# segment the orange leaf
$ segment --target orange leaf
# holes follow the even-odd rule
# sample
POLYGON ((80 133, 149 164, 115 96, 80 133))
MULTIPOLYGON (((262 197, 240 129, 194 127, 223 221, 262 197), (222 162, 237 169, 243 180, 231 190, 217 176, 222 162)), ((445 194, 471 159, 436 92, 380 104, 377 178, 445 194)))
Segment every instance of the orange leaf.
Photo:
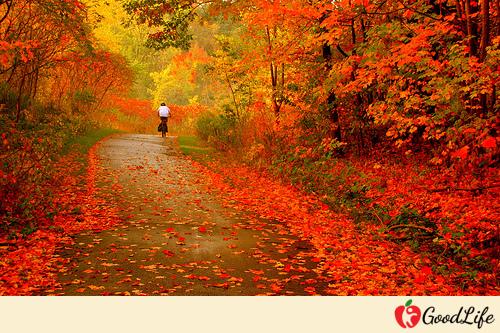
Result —
POLYGON ((453 157, 459 158, 463 160, 463 159, 467 158, 468 154, 469 146, 467 145, 452 153, 451 154, 452 158, 453 157))
POLYGON ((229 287, 229 285, 226 281, 225 283, 213 284, 214 287, 228 289, 229 287))
POLYGON ((165 256, 167 257, 171 257, 175 255, 174 253, 168 250, 164 250, 162 251, 165 256))
POLYGON ((489 135, 481 144, 481 146, 485 148, 496 148, 496 139, 490 136, 489 135))
POLYGON ((271 286, 271 290, 276 293, 278 293, 282 290, 282 286, 281 288, 280 286, 276 284, 272 284, 271 286))

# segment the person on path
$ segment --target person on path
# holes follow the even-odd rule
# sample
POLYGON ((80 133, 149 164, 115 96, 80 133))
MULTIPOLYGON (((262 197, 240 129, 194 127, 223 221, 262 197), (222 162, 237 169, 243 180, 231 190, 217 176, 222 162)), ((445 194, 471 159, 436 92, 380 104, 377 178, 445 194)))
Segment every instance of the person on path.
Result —
POLYGON ((158 130, 162 132, 162 137, 166 137, 166 133, 168 132, 168 117, 170 117, 170 110, 166 105, 165 103, 161 103, 161 105, 157 111, 159 116, 161 120, 161 123, 158 130))

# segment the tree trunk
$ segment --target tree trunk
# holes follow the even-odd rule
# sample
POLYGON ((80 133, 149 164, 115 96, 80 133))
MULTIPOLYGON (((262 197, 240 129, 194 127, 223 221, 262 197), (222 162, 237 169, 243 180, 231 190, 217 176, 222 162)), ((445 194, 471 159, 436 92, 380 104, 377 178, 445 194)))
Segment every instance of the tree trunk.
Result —
POLYGON ((474 30, 474 24, 472 20, 472 14, 473 14, 471 9, 470 0, 465 0, 465 10, 466 20, 467 34, 469 46, 469 53, 474 56, 477 54, 476 45, 476 39, 477 37, 474 30))
MULTIPOLYGON (((270 64, 270 72, 272 88, 272 99, 273 109, 275 116, 276 122, 279 122, 280 111, 282 104, 283 100, 282 96, 283 92, 279 93, 279 80, 278 82, 279 73, 278 64, 277 66, 271 57, 270 64)), ((266 26, 266 32, 269 52, 272 56, 272 45, 271 34, 270 30, 268 26, 266 26)), ((284 64, 282 64, 281 83, 281 89, 285 88, 284 87, 284 64)))
POLYGON ((22 101, 23 91, 25 83, 25 76, 23 73, 21 81, 19 85, 17 98, 16 109, 16 122, 17 124, 20 120, 20 118, 22 110, 22 104, 21 106, 22 101))
MULTIPOLYGON (((332 90, 327 99, 327 111, 329 119, 331 123, 331 136, 340 142, 342 138, 341 132, 340 119, 338 111, 335 105, 336 95, 332 90)), ((330 72, 332 68, 331 62, 332 58, 332 53, 331 46, 326 43, 323 46, 323 58, 325 62, 325 69, 326 73, 330 72)))
POLYGON ((489 26, 490 22, 489 11, 489 0, 482 0, 481 5, 481 17, 482 23, 481 34, 481 38, 479 52, 479 57, 480 61, 484 61, 486 57, 486 48, 489 44, 490 35, 489 26))

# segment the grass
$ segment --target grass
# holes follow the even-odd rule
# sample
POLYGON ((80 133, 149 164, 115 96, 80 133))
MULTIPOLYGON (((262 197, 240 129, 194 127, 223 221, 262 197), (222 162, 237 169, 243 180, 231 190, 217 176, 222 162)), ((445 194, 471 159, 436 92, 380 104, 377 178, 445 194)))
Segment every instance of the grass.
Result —
POLYGON ((199 138, 195 136, 179 136, 178 139, 179 146, 182 153, 193 158, 195 160, 200 162, 213 160, 215 152, 215 150, 209 146, 199 138))
POLYGON ((100 128, 98 129, 92 129, 83 135, 76 136, 67 141, 64 146, 62 152, 62 156, 71 152, 78 152, 76 159, 82 163, 82 168, 77 171, 77 175, 86 172, 88 164, 87 154, 91 147, 97 143, 100 140, 108 136, 114 134, 121 132, 115 129, 105 128, 100 128))
POLYGON ((64 144, 63 153, 67 153, 71 151, 75 150, 83 154, 86 154, 92 146, 100 140, 112 134, 119 133, 121 132, 115 129, 105 128, 101 128, 97 129, 93 129, 83 135, 73 137, 64 144))

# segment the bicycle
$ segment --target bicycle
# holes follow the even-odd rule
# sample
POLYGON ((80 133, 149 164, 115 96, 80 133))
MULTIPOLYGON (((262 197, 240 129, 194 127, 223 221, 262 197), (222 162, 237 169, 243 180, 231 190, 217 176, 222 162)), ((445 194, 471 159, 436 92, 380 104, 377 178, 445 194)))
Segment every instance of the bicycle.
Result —
POLYGON ((161 117, 161 122, 159 126, 158 131, 161 131, 162 135, 162 137, 166 137, 166 133, 168 133, 168 124, 167 122, 168 118, 166 117, 161 117))

